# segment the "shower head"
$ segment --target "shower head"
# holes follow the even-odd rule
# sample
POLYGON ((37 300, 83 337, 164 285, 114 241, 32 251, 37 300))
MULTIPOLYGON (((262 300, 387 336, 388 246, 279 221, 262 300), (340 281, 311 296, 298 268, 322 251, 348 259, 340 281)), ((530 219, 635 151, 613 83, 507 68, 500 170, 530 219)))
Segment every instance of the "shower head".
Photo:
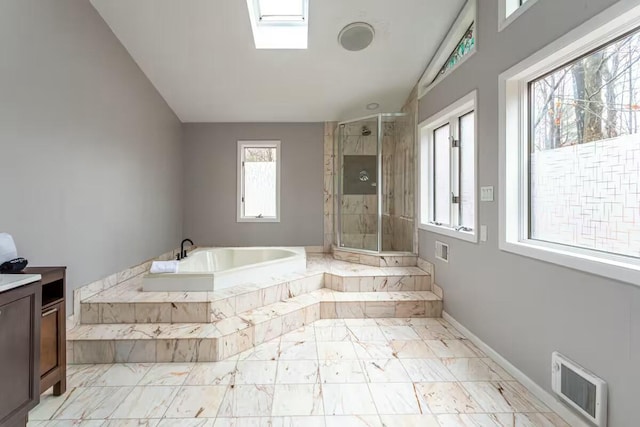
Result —
POLYGON ((366 126, 363 126, 361 130, 362 137, 363 136, 367 136, 371 135, 372 131, 366 126))

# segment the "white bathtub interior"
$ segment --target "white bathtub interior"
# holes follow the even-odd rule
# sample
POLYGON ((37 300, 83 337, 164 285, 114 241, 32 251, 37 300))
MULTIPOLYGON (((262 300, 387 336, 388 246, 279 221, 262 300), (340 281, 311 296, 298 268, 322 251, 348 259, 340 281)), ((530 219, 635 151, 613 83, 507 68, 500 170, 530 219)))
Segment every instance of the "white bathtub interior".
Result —
POLYGON ((143 291, 160 292, 211 292, 242 284, 251 283, 258 279, 295 273, 300 273, 306 271, 306 253, 304 248, 288 247, 248 247, 246 248, 200 248, 189 253, 187 257, 179 262, 178 272, 173 274, 148 274, 143 277, 143 291))

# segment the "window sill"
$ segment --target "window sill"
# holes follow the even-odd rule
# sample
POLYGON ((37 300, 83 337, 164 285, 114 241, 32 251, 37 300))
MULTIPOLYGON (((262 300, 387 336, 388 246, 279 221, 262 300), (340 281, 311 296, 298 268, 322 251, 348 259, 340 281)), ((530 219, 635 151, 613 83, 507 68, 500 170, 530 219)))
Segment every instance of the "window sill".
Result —
POLYGON ((247 217, 245 218, 237 218, 237 222, 240 223, 244 223, 242 222, 249 223, 279 223, 281 219, 277 218, 257 218, 247 217))
POLYGON ((461 231, 457 231, 452 228, 444 226, 440 226, 429 224, 420 224, 419 229, 430 232, 443 235, 465 241, 473 243, 477 243, 478 241, 477 233, 475 231, 469 232, 461 231))
POLYGON ((501 250, 546 262, 620 281, 640 286, 640 261, 634 262, 628 257, 606 254, 586 249, 568 247, 563 245, 531 240, 517 241, 519 242, 501 240, 499 245, 501 250))

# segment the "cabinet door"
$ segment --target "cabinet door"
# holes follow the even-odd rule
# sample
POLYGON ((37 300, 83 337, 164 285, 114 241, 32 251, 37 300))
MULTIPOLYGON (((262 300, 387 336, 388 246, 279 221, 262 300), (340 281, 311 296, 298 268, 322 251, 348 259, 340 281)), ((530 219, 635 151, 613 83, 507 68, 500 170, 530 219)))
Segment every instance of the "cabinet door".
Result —
POLYGON ((0 378, 3 384, 0 388, 0 420, 2 420, 12 412, 26 404, 32 399, 31 388, 33 376, 31 364, 32 322, 32 310, 31 297, 27 296, 0 306, 0 362, 0 378))
POLYGON ((50 309, 44 311, 41 320, 41 339, 40 362, 40 375, 43 376, 59 365, 58 354, 59 356, 58 341, 58 330, 60 311, 58 306, 55 306, 50 309))

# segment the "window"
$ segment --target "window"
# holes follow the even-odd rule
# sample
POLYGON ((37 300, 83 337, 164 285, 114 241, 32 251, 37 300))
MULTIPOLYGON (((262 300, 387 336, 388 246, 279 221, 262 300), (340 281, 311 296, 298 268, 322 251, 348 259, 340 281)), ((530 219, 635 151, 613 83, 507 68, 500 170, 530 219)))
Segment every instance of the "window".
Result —
POLYGON ((280 202, 280 141, 238 141, 238 222, 279 222, 280 202))
POLYGON ((247 4, 251 22, 255 45, 257 49, 306 49, 308 36, 308 0, 247 0, 247 4))
MULTIPOLYGON (((588 22, 554 44, 500 76, 501 100, 500 110, 501 124, 501 191, 505 196, 501 204, 501 249, 630 282, 640 284, 640 7, 634 13, 599 18, 596 22, 610 22, 598 28, 588 22)), ((602 14, 613 14, 612 8, 602 14)))
POLYGON ((499 31, 501 31, 514 21, 535 3, 538 1, 536 0, 499 0, 499 31))
POLYGON ((476 223, 476 138, 475 115, 476 95, 474 91, 442 112, 424 121, 420 126, 420 222, 423 229, 473 242, 477 242, 476 223))
POLYGON ((296 23, 303 23, 305 20, 305 2, 301 0, 257 0, 257 7, 260 24, 283 22, 296 23))
POLYGON ((475 23, 472 23, 449 56, 437 75, 435 77, 432 82, 433 83, 441 77, 445 75, 448 71, 454 68, 462 59, 464 57, 472 51, 475 45, 475 23))
POLYGON ((476 28, 475 24, 476 12, 476 0, 468 0, 458 16, 449 33, 438 49, 421 78, 419 84, 419 97, 422 97, 438 83, 473 54, 476 48, 476 28))

